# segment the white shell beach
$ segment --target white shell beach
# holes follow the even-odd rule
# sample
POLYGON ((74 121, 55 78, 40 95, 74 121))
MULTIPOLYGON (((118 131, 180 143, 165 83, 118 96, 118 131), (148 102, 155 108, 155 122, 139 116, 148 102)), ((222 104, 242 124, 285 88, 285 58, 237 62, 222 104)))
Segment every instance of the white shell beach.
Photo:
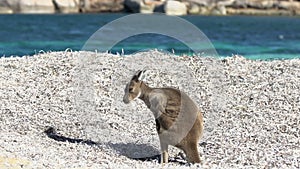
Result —
MULTIPOLYGON (((136 158, 146 158, 160 153, 158 137, 156 133, 154 117, 142 101, 137 100, 129 105, 122 104, 125 84, 136 70, 146 68, 150 70, 146 82, 152 87, 159 87, 172 86, 182 89, 193 98, 204 115, 205 123, 205 130, 203 138, 199 141, 199 148, 202 164, 190 165, 181 160, 171 162, 164 165, 164 168, 294 168, 300 168, 300 59, 266 61, 248 60, 241 56, 237 56, 220 59, 215 58, 180 56, 174 56, 156 51, 141 52, 130 56, 121 56, 105 53, 83 52, 57 52, 43 53, 31 56, 0 58, 0 168, 162 168, 157 159, 145 161, 136 158)), ((181 150, 174 148, 169 148, 170 157, 175 157, 181 150)))

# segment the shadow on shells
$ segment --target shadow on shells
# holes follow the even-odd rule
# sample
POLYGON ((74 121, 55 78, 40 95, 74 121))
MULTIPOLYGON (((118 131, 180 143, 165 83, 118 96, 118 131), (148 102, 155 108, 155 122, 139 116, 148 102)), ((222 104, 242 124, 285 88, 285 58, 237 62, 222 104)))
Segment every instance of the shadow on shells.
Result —
MULTIPOLYGON (((145 144, 131 143, 103 143, 97 142, 90 140, 78 138, 72 138, 64 136, 58 133, 54 127, 48 127, 44 132, 49 138, 59 142, 66 142, 78 144, 83 144, 91 146, 97 146, 104 145, 115 151, 117 155, 118 154, 134 160, 143 161, 151 161, 160 163, 160 151, 156 148, 150 145, 145 144), (157 155, 152 155, 155 154, 157 155)), ((185 159, 186 158, 182 156, 182 153, 179 153, 176 157, 172 157, 168 160, 171 162, 175 162, 184 165, 182 164, 187 164, 185 159)))
POLYGON ((147 144, 131 143, 108 143, 108 146, 114 150, 116 151, 116 153, 127 157, 132 159, 144 161, 151 161, 156 159, 160 159, 157 157, 160 157, 160 151, 156 148, 152 146, 147 144), (152 155, 155 154, 157 155, 152 155))
POLYGON ((48 127, 44 132, 47 136, 48 137, 56 141, 61 142, 66 142, 78 144, 85 144, 91 146, 96 146, 105 145, 113 150, 118 154, 125 156, 132 159, 144 161, 151 161, 156 159, 159 160, 160 153, 158 149, 149 145, 145 144, 129 143, 102 143, 84 139, 78 138, 72 138, 64 136, 58 133, 54 127, 48 127), (158 155, 152 156, 150 156, 154 153, 158 155), (144 157, 147 156, 147 153, 149 157, 144 157))
POLYGON ((80 139, 78 138, 72 138, 64 136, 61 135, 57 133, 55 128, 51 127, 48 127, 44 132, 48 137, 56 141, 63 142, 75 143, 84 144, 92 146, 94 145, 98 145, 98 143, 91 140, 80 139))

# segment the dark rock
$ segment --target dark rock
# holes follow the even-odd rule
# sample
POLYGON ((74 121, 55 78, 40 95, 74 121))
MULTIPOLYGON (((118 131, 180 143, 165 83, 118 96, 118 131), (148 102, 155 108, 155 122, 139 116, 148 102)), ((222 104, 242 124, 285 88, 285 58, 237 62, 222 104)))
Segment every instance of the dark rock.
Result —
POLYGON ((124 0, 84 0, 82 4, 84 4, 81 6, 85 6, 82 9, 83 12, 119 12, 123 10, 124 8, 124 0))
POLYGON ((125 0, 124 2, 124 6, 126 10, 126 11, 136 13, 147 13, 160 12, 164 12, 164 1, 162 0, 125 0))
POLYGON ((142 0, 125 0, 124 2, 124 6, 127 11, 135 13, 141 12, 140 11, 142 0))

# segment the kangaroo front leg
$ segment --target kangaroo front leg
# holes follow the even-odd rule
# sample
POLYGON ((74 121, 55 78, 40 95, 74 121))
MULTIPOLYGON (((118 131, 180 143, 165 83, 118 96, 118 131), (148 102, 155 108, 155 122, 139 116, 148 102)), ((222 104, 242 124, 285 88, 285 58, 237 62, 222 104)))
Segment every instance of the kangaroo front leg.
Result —
POLYGON ((168 145, 166 144, 161 144, 161 153, 162 151, 161 156, 161 163, 163 164, 168 163, 168 157, 169 159, 168 154, 168 145))
POLYGON ((167 163, 168 163, 168 157, 169 159, 168 152, 166 151, 162 151, 161 160, 162 160, 162 164, 167 163))

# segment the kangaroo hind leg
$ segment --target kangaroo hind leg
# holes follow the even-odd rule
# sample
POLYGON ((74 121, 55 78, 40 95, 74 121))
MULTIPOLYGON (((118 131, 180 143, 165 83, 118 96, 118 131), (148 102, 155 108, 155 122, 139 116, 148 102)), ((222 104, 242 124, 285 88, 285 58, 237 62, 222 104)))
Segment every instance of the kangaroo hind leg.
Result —
POLYGON ((191 143, 186 145, 187 146, 182 147, 182 148, 186 155, 187 159, 188 162, 193 163, 199 163, 201 162, 200 157, 198 151, 198 147, 196 141, 195 143, 191 143))

